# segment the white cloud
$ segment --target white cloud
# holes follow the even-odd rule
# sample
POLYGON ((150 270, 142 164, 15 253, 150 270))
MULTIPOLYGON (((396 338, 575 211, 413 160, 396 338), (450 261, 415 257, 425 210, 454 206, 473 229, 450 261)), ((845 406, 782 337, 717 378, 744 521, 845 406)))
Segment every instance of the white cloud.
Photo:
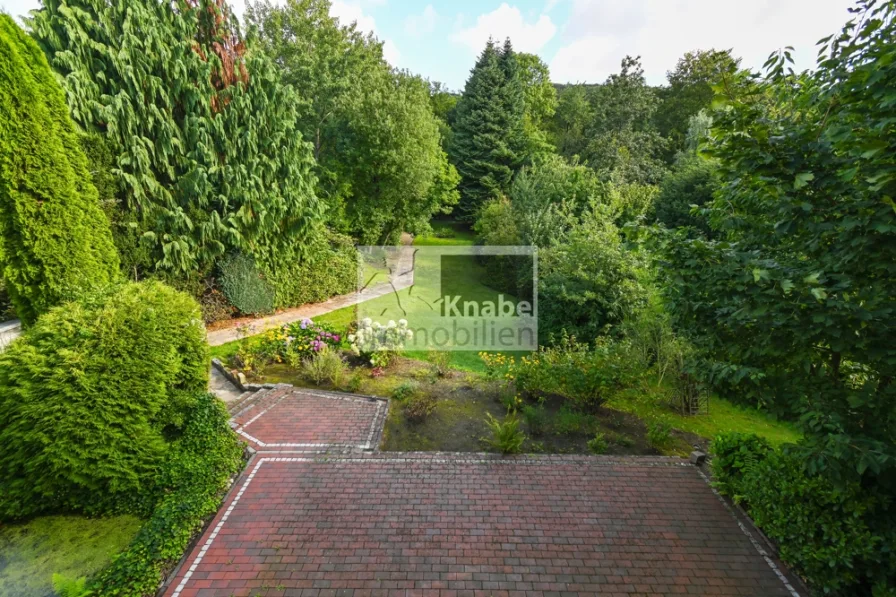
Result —
POLYGON ((397 66, 401 58, 401 54, 396 45, 390 40, 385 40, 383 44, 383 56, 387 62, 388 62, 393 66, 397 66))
POLYGON ((814 45, 818 39, 836 31, 849 19, 847 8, 853 5, 853 0, 755 0, 751 3, 740 0, 630 0, 624 3, 613 0, 572 0, 570 19, 563 32, 564 46, 558 50, 551 63, 552 79, 556 82, 582 81, 601 82, 610 74, 618 71, 621 60, 626 54, 641 55, 646 77, 650 84, 664 83, 665 75, 685 52, 697 49, 733 49, 735 56, 743 58, 744 67, 759 68, 771 52, 788 45, 794 46, 797 69, 814 67, 816 52, 814 45))
POLYGON ((440 17, 432 4, 428 4, 421 14, 408 16, 405 22, 405 31, 410 35, 414 37, 421 37, 433 32, 440 17))
POLYGON ((387 62, 394 66, 398 66, 401 54, 393 40, 384 39, 378 35, 375 19, 364 11, 365 6, 385 4, 387 0, 366 0, 362 2, 357 0, 352 1, 336 0, 332 3, 330 12, 331 16, 338 18, 341 25, 348 26, 355 22, 359 31, 376 35, 383 41, 383 55, 387 62))
POLYGON ((330 11, 331 16, 338 18, 341 25, 348 26, 354 22, 357 26, 358 30, 365 32, 376 32, 376 26, 375 21, 372 16, 365 14, 363 8, 359 2, 346 2, 337 0, 332 3, 330 11))
POLYGON ((517 7, 502 3, 497 9, 489 13, 479 15, 474 26, 466 28, 462 28, 452 35, 452 41, 465 46, 475 54, 481 51, 490 37, 500 42, 509 37, 512 41, 515 50, 525 52, 537 52, 547 44, 554 36, 557 29, 549 16, 543 14, 533 23, 527 23, 517 7))

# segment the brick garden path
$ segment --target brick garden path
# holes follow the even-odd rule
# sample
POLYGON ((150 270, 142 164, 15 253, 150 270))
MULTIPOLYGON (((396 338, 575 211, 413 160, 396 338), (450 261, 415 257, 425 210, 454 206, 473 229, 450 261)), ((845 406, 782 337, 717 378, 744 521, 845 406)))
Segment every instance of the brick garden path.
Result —
POLYGON ((525 456, 509 458, 478 454, 405 454, 376 452, 388 403, 360 397, 275 386, 234 407, 234 427, 258 451, 225 504, 167 588, 166 597, 301 597, 389 595, 475 596, 660 595, 744 595, 767 597, 798 595, 777 566, 708 485, 698 469, 678 459, 569 456, 525 456))

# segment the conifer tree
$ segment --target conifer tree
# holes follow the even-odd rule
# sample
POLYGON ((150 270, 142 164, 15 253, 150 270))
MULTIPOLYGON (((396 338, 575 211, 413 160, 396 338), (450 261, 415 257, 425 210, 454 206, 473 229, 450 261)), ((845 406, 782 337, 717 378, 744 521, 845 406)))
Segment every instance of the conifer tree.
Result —
POLYGON ((478 60, 466 84, 462 98, 458 104, 454 139, 451 146, 451 157, 461 177, 459 188, 461 193, 460 216, 471 221, 484 201, 507 194, 514 174, 525 161, 525 136, 524 123, 525 101, 518 65, 509 40, 500 49, 490 40, 478 60))
POLYGON ((71 115, 86 132, 102 133, 113 155, 113 172, 125 194, 122 201, 153 250, 154 266, 178 272, 203 271, 228 251, 247 252, 266 262, 287 251, 303 247, 323 217, 323 206, 315 194, 312 152, 297 126, 295 91, 282 83, 275 66, 263 52, 249 51, 224 0, 46 0, 32 20, 32 33, 63 80, 71 115))
POLYGON ((78 136, 69 116, 63 93, 39 47, 6 15, 0 14, 0 254, 2 258, 2 277, 16 312, 25 324, 30 324, 52 307, 109 284, 118 277, 118 262, 108 221, 100 207, 78 136))

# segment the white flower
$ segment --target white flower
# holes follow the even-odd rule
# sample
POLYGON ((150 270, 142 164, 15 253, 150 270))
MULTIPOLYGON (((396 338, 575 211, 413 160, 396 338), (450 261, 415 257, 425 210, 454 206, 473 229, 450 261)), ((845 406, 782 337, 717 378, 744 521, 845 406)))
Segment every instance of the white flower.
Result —
POLYGON ((396 327, 396 322, 393 320, 389 320, 387 326, 387 328, 391 329, 396 327))
POLYGON ((372 324, 372 319, 370 318, 365 318, 361 321, 361 325, 364 327, 370 327, 372 324))
POLYGON ((350 334, 348 337, 348 341, 351 343, 355 342, 356 337, 354 334, 350 334))
POLYGON ((400 319, 398 323, 398 325, 402 328, 406 328, 408 324, 408 323, 406 319, 400 319))

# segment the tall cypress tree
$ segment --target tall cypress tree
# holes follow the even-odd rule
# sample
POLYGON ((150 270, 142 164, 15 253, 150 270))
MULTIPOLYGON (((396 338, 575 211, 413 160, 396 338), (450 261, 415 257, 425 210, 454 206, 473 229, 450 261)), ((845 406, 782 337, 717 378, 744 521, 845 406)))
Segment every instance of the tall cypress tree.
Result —
POLYGON ((461 176, 459 209, 461 218, 472 220, 480 207, 486 200, 507 194, 514 174, 525 159, 524 109, 525 105, 519 67, 508 39, 501 50, 490 40, 478 60, 466 84, 463 95, 458 104, 454 139, 451 145, 451 158, 461 176))
POLYGON ((6 15, 0 14, 0 252, 3 258, 2 276, 17 314, 25 324, 33 323, 40 314, 61 303, 108 284, 118 278, 118 257, 113 244, 108 220, 100 208, 96 189, 92 184, 87 162, 66 106, 63 93, 38 46, 6 15))

